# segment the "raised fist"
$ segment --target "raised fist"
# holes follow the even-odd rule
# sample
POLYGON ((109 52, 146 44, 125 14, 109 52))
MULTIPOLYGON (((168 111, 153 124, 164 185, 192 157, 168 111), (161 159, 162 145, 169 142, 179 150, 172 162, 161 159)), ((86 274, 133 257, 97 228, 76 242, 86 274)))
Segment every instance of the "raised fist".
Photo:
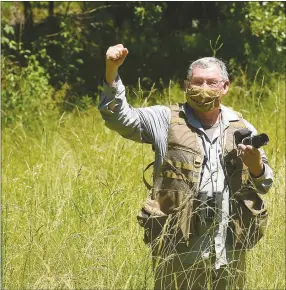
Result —
POLYGON ((123 63, 128 53, 128 49, 123 46, 122 44, 120 44, 113 46, 109 47, 106 53, 106 62, 107 66, 109 66, 117 68, 123 63))

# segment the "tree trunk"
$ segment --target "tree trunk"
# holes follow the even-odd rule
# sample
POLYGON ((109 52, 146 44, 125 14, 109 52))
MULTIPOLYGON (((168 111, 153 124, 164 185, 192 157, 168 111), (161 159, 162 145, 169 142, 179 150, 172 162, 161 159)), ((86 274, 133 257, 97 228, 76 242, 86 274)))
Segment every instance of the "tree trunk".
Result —
POLYGON ((49 4, 49 16, 53 16, 54 14, 54 1, 50 1, 49 4))
POLYGON ((25 24, 25 28, 28 29, 32 27, 33 27, 33 16, 32 7, 30 1, 25 1, 24 3, 23 1, 24 9, 25 24))

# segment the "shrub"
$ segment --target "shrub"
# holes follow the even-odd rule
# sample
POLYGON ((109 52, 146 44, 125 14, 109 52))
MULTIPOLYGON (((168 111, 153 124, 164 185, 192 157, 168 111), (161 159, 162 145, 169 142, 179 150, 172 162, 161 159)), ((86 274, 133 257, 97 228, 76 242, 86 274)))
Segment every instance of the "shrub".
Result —
MULTIPOLYGON (((47 106, 53 106, 52 97, 53 90, 49 83, 49 76, 43 67, 41 67, 35 55, 31 55, 30 51, 26 50, 19 50, 19 45, 14 41, 3 35, 2 36, 2 43, 8 46, 12 50, 17 50, 18 55, 26 59, 26 65, 22 68, 16 60, 16 58, 10 55, 6 56, 2 55, 1 64, 2 73, 1 78, 2 88, 1 86, 2 104, 1 110, 2 116, 2 120, 5 126, 14 122, 20 121, 24 123, 28 123, 36 118, 40 118, 47 113, 47 106)), ((7 26, 6 31, 13 35, 14 31, 7 26)), ((43 56, 46 51, 42 51, 39 55, 43 56)))

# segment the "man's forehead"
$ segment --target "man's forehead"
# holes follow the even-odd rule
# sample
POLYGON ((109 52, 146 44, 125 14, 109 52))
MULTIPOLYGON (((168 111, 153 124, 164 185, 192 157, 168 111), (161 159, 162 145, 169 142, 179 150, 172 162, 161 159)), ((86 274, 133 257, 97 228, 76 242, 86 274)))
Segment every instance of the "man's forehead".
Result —
POLYGON ((209 64, 208 67, 202 67, 198 66, 194 67, 193 71, 192 72, 192 77, 213 77, 220 76, 221 74, 221 72, 219 68, 216 64, 209 64))

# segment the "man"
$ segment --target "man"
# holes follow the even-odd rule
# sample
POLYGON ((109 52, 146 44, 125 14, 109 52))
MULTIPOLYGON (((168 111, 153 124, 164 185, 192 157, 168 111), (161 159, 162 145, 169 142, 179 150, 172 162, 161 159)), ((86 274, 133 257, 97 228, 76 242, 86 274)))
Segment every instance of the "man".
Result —
POLYGON ((257 193, 265 194, 273 184, 273 174, 263 150, 250 145, 245 145, 234 139, 235 132, 241 129, 249 129, 253 136, 257 134, 256 129, 239 114, 221 104, 223 96, 227 94, 230 84, 227 71, 223 62, 215 58, 201 58, 190 65, 185 83, 186 103, 170 106, 155 106, 137 109, 128 104, 125 95, 125 89, 118 74, 118 69, 128 54, 128 50, 121 43, 109 48, 106 53, 106 70, 103 93, 101 97, 99 108, 107 127, 118 132, 122 136, 134 141, 152 144, 155 155, 153 178, 153 185, 150 190, 150 194, 138 218, 139 222, 145 229, 145 241, 151 245, 153 256, 153 266, 155 277, 155 289, 243 289, 245 282, 245 250, 253 247, 262 236, 263 225, 266 221, 267 211, 257 193))

